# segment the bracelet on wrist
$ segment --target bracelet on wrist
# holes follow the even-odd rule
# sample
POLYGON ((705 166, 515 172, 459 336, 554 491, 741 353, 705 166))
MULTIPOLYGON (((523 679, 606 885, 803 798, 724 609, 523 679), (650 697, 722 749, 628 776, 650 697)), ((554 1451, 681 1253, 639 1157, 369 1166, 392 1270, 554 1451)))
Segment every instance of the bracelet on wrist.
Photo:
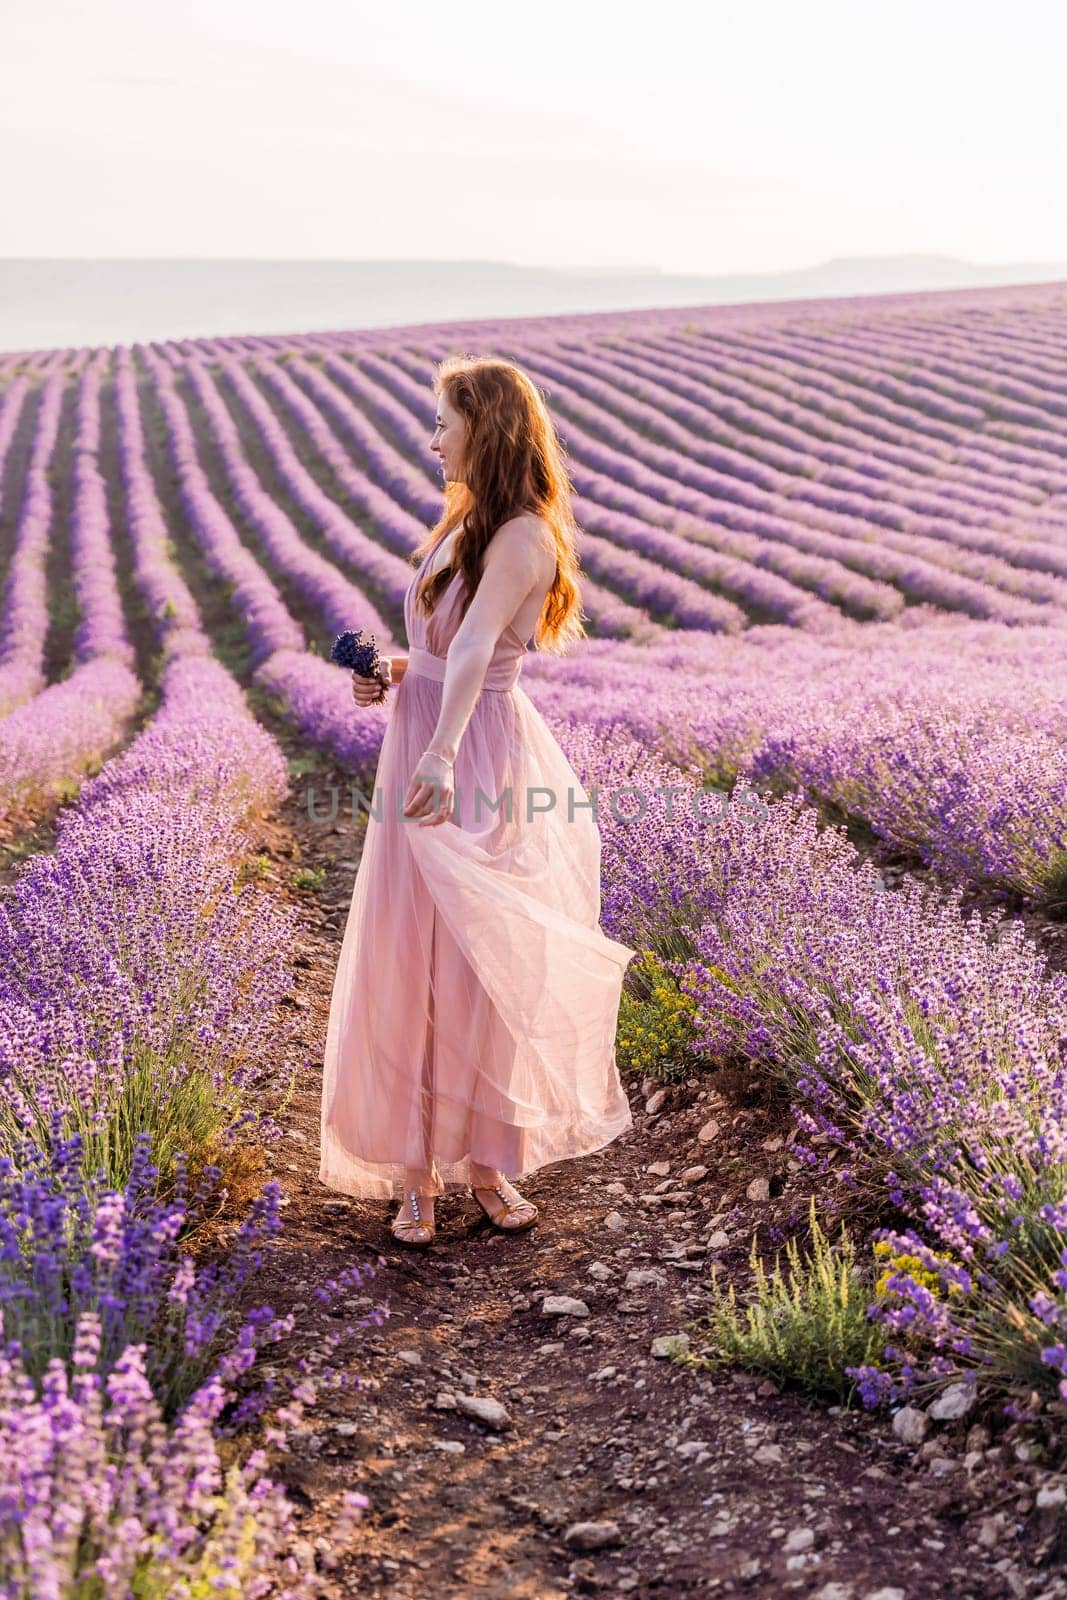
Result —
POLYGON ((431 749, 427 749, 425 753, 443 761, 450 766, 454 766, 454 759, 446 757, 442 754, 431 749))

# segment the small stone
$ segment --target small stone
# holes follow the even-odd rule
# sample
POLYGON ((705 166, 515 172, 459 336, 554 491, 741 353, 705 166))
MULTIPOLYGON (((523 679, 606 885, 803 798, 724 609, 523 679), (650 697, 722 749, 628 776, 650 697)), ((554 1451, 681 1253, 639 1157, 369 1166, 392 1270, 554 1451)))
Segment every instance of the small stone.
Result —
POLYGON ((854 1592, 853 1586, 849 1583, 837 1581, 832 1581, 825 1584, 812 1596, 812 1600, 853 1600, 854 1592))
POLYGON ((315 1564, 315 1553, 313 1544, 307 1539, 297 1539, 290 1547, 290 1553, 301 1568, 305 1570, 314 1570, 315 1564))
POLYGON ((701 1181, 707 1174, 710 1169, 706 1166, 697 1164, 684 1170, 681 1175, 681 1182, 686 1183, 695 1183, 701 1181))
POLYGON ((766 1178, 755 1178, 748 1185, 746 1191, 747 1198, 753 1201, 767 1201, 770 1195, 769 1182, 766 1178))
POLYGON ((609 1230, 615 1232, 621 1231, 625 1229, 626 1225, 625 1219, 617 1210, 613 1210, 606 1215, 603 1220, 605 1227, 609 1230))
POLYGON ((940 1421, 955 1420, 967 1414, 975 1405, 977 1397, 974 1384, 954 1383, 946 1387, 937 1397, 928 1409, 928 1414, 933 1420, 940 1421))
POLYGON ((577 1522, 571 1525, 563 1535, 564 1544, 572 1548, 589 1551, 601 1549, 619 1543, 621 1539, 621 1531, 618 1523, 610 1520, 577 1522))
POLYGON ((606 1381, 617 1376, 618 1371, 617 1367, 609 1365, 599 1370, 593 1374, 593 1381, 606 1381))
POLYGON ((661 1178, 667 1177, 670 1172, 671 1162, 663 1160, 655 1162, 649 1165, 646 1170, 649 1175, 661 1178))
POLYGON ((415 1367, 422 1365, 422 1357, 420 1351, 413 1349, 402 1349, 397 1351, 397 1359, 407 1365, 415 1367))
POLYGON ((709 1442, 700 1440, 686 1440, 677 1447, 676 1453, 684 1458, 707 1456, 713 1448, 709 1442))
POLYGON ((785 1567, 787 1572, 803 1571, 822 1564, 822 1557, 816 1551, 808 1551, 793 1555, 785 1558, 785 1567))
POLYGON ((690 1336, 684 1332, 662 1335, 655 1338, 650 1347, 650 1354, 657 1359, 668 1358, 680 1350, 684 1351, 689 1349, 690 1343, 690 1336))
POLYGON ((933 1476, 937 1477, 946 1476, 958 1468, 959 1462, 953 1458, 941 1456, 935 1456, 930 1459, 928 1469, 933 1476))
POLYGON ((1036 1499, 1036 1504, 1039 1509, 1048 1509, 1063 1506, 1067 1500, 1067 1488, 1061 1483, 1040 1488, 1037 1492, 1036 1499))
POLYGON ((697 1135, 698 1142, 704 1144, 712 1142, 719 1134, 721 1130, 720 1125, 715 1119, 711 1119, 702 1126, 697 1135))
POLYGON ((464 1453, 466 1448, 462 1441, 448 1440, 432 1440, 432 1447, 444 1452, 457 1454, 464 1453))
POLYGON ((627 1291, 649 1287, 662 1287, 665 1282, 665 1276, 662 1271, 654 1268, 645 1269, 641 1268, 633 1268, 628 1273, 625 1280, 624 1286, 627 1291))
POLYGON ((614 1269, 600 1261, 594 1261, 587 1269, 589 1278, 599 1281, 606 1281, 615 1277, 614 1269))
POLYGON ((796 1527, 787 1534, 783 1546, 783 1550, 786 1555, 795 1555, 810 1550, 815 1544, 815 1535, 811 1529, 803 1527, 796 1527))
POLYGON ((895 1436, 905 1444, 911 1446, 916 1446, 922 1443, 929 1429, 929 1419, 923 1411, 911 1406, 905 1406, 895 1413, 892 1422, 892 1430, 895 1436))
POLYGON ((707 1242, 707 1246, 710 1251, 720 1250, 726 1248, 730 1244, 729 1235, 724 1231, 718 1230, 709 1235, 707 1242))
POLYGON ((863 1600, 906 1600, 905 1590, 895 1586, 884 1586, 876 1590, 869 1591, 863 1596, 863 1600))
POLYGON ((512 1426, 511 1418, 505 1407, 493 1398, 461 1394, 455 1397, 456 1409, 465 1416, 482 1424, 492 1431, 504 1431, 512 1426))
POLYGON ((542 1302, 541 1309, 542 1314, 548 1316, 565 1316, 586 1317, 590 1315, 589 1307, 584 1301, 574 1297, 565 1295, 547 1295, 542 1302))
POLYGON ((1009 1525, 1009 1518, 1003 1511, 981 1518, 974 1535, 975 1541, 980 1547, 990 1550, 995 1548, 1006 1535, 1009 1525))
POLYGON ((456 1407, 456 1397, 451 1391, 439 1391, 434 1402, 434 1408, 440 1410, 454 1410, 456 1407))
POLYGON ((783 1461, 783 1454, 782 1447, 777 1444, 765 1444, 757 1448, 753 1453, 753 1460, 760 1465, 781 1465, 783 1461))
POLYGON ((660 1111, 667 1098, 667 1092, 666 1088, 659 1088, 647 1100, 645 1106, 646 1114, 652 1115, 660 1111))

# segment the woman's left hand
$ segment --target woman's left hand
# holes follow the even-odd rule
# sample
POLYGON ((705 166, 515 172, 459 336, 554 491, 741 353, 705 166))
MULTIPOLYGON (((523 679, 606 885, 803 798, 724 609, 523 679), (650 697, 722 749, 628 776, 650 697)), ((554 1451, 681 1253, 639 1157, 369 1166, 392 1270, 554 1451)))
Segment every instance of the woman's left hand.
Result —
POLYGON ((405 817, 419 818, 418 826, 435 826, 448 820, 452 813, 455 794, 453 765, 440 755, 427 751, 420 758, 405 795, 403 813, 405 817))

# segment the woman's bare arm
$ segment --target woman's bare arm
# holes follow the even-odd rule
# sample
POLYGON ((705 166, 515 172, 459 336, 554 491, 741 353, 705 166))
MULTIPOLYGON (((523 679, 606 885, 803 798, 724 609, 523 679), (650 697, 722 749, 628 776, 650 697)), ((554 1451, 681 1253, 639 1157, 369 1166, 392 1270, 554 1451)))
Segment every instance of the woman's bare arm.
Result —
POLYGON ((391 680, 394 685, 402 681, 408 667, 409 657, 405 655, 394 655, 388 658, 391 664, 391 680))

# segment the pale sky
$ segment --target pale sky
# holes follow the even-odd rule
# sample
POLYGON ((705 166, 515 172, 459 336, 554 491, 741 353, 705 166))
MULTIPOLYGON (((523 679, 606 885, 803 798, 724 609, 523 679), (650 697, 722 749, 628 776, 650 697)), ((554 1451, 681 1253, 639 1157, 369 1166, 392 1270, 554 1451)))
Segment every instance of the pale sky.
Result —
POLYGON ((934 252, 982 262, 1067 262, 1067 113, 1063 82, 1067 9, 1046 0, 808 0, 648 0, 639 6, 560 0, 519 7, 484 0, 181 0, 0 0, 0 255, 480 259, 544 266, 642 266, 696 273, 779 271, 839 256, 934 252))

